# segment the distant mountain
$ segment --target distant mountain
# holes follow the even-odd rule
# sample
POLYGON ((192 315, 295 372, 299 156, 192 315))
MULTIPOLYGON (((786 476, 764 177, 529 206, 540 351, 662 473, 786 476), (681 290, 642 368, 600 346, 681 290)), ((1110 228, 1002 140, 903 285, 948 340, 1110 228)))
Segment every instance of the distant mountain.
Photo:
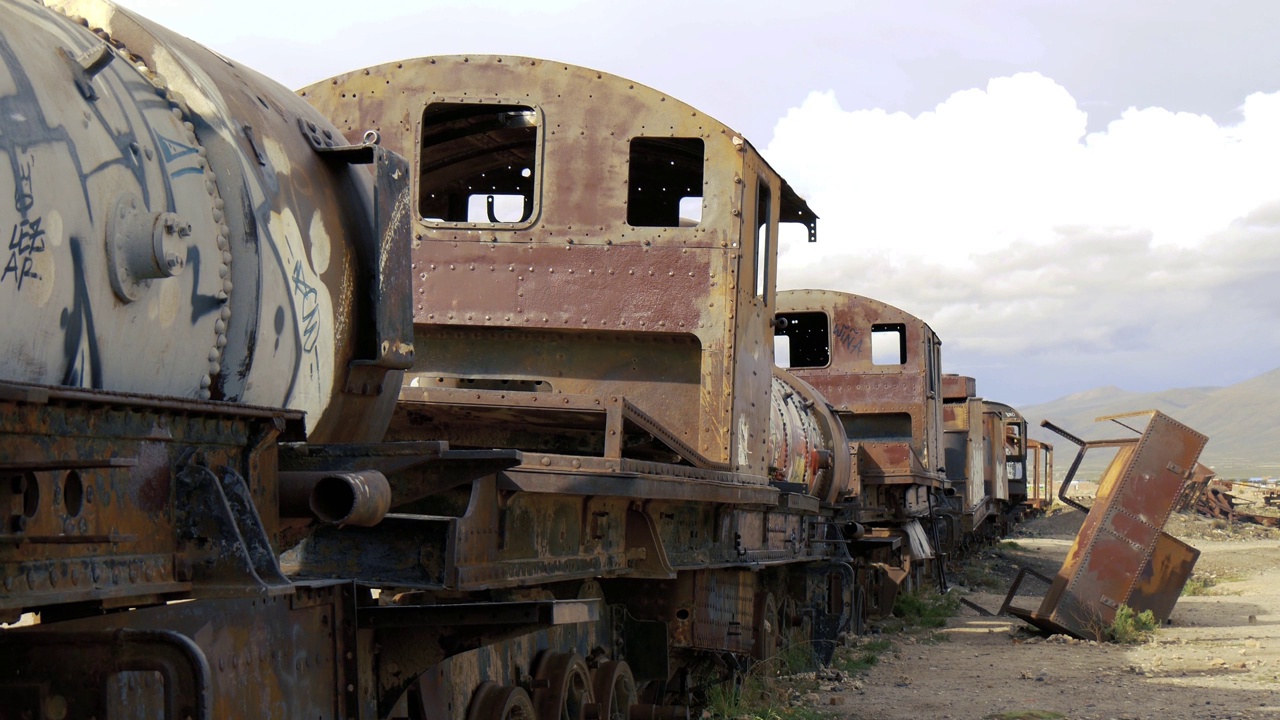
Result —
POLYGON ((1200 461, 1213 467, 1222 478, 1280 477, 1280 367, 1232 386, 1185 388, 1147 393, 1130 392, 1114 387, 1096 388, 1045 403, 1018 409, 1028 418, 1030 437, 1052 443, 1055 448, 1055 465, 1059 476, 1068 468, 1077 448, 1064 438, 1041 427, 1040 421, 1045 419, 1085 440, 1126 437, 1130 432, 1113 423, 1094 423, 1094 418, 1154 409, 1159 410, 1209 437, 1200 461))

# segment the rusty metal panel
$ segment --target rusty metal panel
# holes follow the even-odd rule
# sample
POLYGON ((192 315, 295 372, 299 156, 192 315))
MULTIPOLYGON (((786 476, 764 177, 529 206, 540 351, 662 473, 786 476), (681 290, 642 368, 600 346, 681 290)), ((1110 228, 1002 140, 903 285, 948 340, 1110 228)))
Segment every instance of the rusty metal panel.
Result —
POLYGON ((723 570, 681 575, 694 585, 691 595, 691 628, 690 647, 710 649, 723 649, 744 654, 749 653, 754 643, 752 628, 754 624, 756 581, 756 573, 733 570, 723 570))
MULTIPOLYGON (((967 397, 964 401, 944 403, 943 408, 946 453, 945 464, 947 478, 953 482, 962 484, 963 512, 967 514, 976 511, 989 496, 990 469, 984 442, 984 402, 979 398, 967 397)), ((974 518, 972 522, 980 522, 980 518, 974 518)))
POLYGON ((30 608, 73 602, 101 602, 109 606, 238 586, 256 593, 283 583, 270 552, 262 554, 278 530, 274 444, 270 443, 287 421, 300 427, 300 414, 218 403, 130 397, 97 391, 4 385, 5 395, 24 399, 0 402, 0 505, 13 508, 0 535, 0 618, 30 608), (193 443, 203 447, 203 464, 190 461, 183 451, 193 443), (239 540, 221 546, 228 533, 239 533, 239 540))
POLYGON ((343 651, 355 651, 349 596, 351 585, 302 587, 289 597, 210 600, 162 605, 128 612, 35 626, 0 635, 0 693, 32 676, 41 678, 44 698, 60 698, 70 717, 142 717, 140 710, 155 703, 168 703, 168 712, 153 716, 179 718, 280 717, 335 718, 362 717, 354 693, 345 690, 354 680, 353 666, 343 651), (128 709, 122 715, 108 715, 109 709, 128 709), (159 677, 147 677, 157 669, 159 677))
MULTIPOLYGON (((693 108, 642 85, 593 70, 527 58, 472 56, 419 58, 346 74, 301 90, 301 96, 349 133, 377 130, 385 147, 414 159, 414 314, 421 351, 409 381, 546 382, 557 392, 622 396, 709 460, 762 479, 767 473, 767 412, 773 346, 768 334, 776 260, 776 227, 785 204, 792 220, 798 199, 745 139, 693 108), (459 214, 452 194, 447 209, 440 204, 436 176, 460 143, 435 130, 447 115, 481 124, 497 122, 489 132, 523 138, 511 158, 495 169, 488 216, 459 214), (699 182, 684 194, 701 200, 692 217, 650 222, 632 218, 632 209, 647 200, 636 194, 637 145, 683 149, 680 166, 697 171, 699 182), (687 345, 677 358, 651 364, 640 337, 687 345), (491 203, 517 192, 523 196, 524 216, 500 218, 491 203), (767 212, 768 245, 756 259, 756 212, 767 212), (443 332, 454 349, 441 358, 430 346, 443 332), (755 188, 764 186, 777 203, 756 204, 755 188), (525 352, 481 352, 497 344, 520 346, 525 352), (756 288, 756 264, 765 262, 763 288, 756 288), (595 102, 577 101, 587 87, 595 102), (508 177, 517 165, 526 177, 508 177), (556 352, 526 352, 546 345, 556 352)), ((669 194, 664 185, 645 175, 645 188, 669 194)))
POLYGON ((993 500, 1004 501, 1009 500, 1009 486, 1004 444, 1005 430, 1003 419, 999 413, 991 411, 989 404, 984 401, 982 419, 982 442, 983 464, 986 477, 986 491, 993 500))
POLYGON ((1121 604, 1140 612, 1150 609, 1160 621, 1166 618, 1189 575, 1199 552, 1161 531, 1192 474, 1207 437, 1154 410, 1140 438, 1081 443, 1081 457, 1090 446, 1119 447, 1100 481, 1098 494, 1067 557, 1036 612, 1009 607, 1012 613, 1041 627, 1085 637, 1096 637, 1110 624, 1121 604))
POLYGON ((1168 618, 1200 554, 1199 550, 1162 531, 1157 537, 1155 548, 1139 573, 1128 604, 1134 608, 1150 609, 1157 618, 1168 618))
POLYGON ((976 380, 971 377, 949 373, 942 375, 942 396, 944 401, 956 401, 976 397, 976 380))

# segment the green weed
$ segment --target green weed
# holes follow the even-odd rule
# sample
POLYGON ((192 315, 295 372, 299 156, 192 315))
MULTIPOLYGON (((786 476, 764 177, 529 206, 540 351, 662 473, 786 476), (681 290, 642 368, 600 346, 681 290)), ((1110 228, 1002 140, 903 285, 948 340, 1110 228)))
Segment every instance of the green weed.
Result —
POLYGON ((1181 595, 1186 596, 1202 596, 1214 594, 1211 590, 1218 582, 1215 576, 1195 573, 1187 581, 1182 590, 1181 595))
POLYGON ((892 642, 881 639, 859 644, 857 647, 837 649, 832 666, 851 675, 863 673, 878 664, 880 655, 892 648, 892 642))
POLYGON ((897 629, 918 628, 934 628, 945 627, 948 619, 956 614, 960 605, 959 596, 951 594, 943 595, 929 587, 899 594, 894 605, 893 616, 902 626, 897 629))
POLYGON ((1145 641, 1151 638, 1158 626, 1152 611, 1148 610, 1136 614, 1133 609, 1126 605, 1121 605, 1117 610, 1114 618, 1110 625, 1105 629, 1105 636, 1107 640, 1120 644, 1134 644, 1145 641))
POLYGON ((785 683, 757 672, 758 666, 742 677, 740 683, 724 682, 713 685, 707 689, 705 709, 710 717, 725 720, 737 720, 743 718, 754 720, 820 720, 826 716, 811 708, 791 705, 790 699, 794 683, 785 683))

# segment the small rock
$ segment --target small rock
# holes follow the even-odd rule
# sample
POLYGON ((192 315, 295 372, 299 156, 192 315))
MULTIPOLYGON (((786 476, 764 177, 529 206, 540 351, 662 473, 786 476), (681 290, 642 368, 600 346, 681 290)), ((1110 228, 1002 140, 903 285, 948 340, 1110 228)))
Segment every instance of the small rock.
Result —
POLYGON ((844 698, 840 696, 831 696, 828 700, 829 705, 842 705, 844 702, 844 698))

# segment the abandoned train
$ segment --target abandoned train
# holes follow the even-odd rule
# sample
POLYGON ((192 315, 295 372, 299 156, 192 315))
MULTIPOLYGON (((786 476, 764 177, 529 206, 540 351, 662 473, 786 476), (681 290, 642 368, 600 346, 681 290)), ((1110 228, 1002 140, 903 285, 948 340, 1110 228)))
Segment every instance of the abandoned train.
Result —
POLYGON ((769 657, 787 643, 812 643, 821 655, 966 539, 989 533, 1028 501, 1026 426, 1014 410, 975 399, 972 380, 942 377, 938 337, 918 318, 864 297, 820 291, 775 292, 779 224, 797 223, 815 240, 817 216, 746 140, 689 105, 616 76, 547 61, 497 56, 423 58, 356 71, 296 93, 103 0, 1 1, 0 12, 0 195, 10 240, 0 290, 8 316, 0 347, 0 622, 0 717, 678 718, 698 663, 769 657), (887 333, 898 355, 882 363, 871 349, 887 333), (785 370, 775 366, 775 343, 790 345, 785 370))

